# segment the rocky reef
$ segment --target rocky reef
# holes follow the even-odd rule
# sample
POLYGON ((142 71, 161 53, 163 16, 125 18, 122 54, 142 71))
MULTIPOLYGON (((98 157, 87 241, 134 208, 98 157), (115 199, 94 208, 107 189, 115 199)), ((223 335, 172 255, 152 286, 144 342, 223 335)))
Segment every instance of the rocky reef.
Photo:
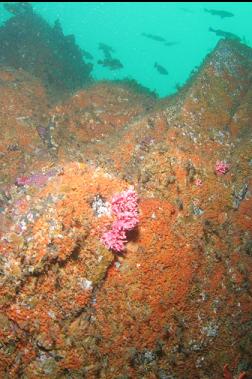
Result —
MULTIPOLYGON (((242 377, 244 370, 248 379, 252 374, 251 358, 252 340, 251 264, 252 256, 252 133, 251 129, 252 115, 252 50, 236 41, 221 40, 194 75, 176 96, 161 100, 123 84, 97 83, 88 88, 80 90, 57 104, 50 105, 44 79, 31 69, 27 72, 4 66, 0 72, 0 180, 0 378, 37 378, 176 379, 208 379, 242 377), (126 190, 133 185, 139 199, 139 225, 127 235, 128 241, 124 253, 115 253, 104 246, 100 238, 112 217, 104 210, 115 194, 126 190)), ((2 57, 2 35, 20 14, 13 17, 0 32, 2 57)))
POLYGON ((31 3, 19 2, 21 3, 5 3, 4 6, 12 15, 0 29, 0 64, 17 69, 23 69, 41 80, 49 94, 53 94, 53 98, 68 94, 90 83, 92 79, 90 75, 92 68, 92 64, 85 63, 81 49, 76 44, 74 35, 64 35, 59 20, 51 27, 44 19, 34 12, 31 3))

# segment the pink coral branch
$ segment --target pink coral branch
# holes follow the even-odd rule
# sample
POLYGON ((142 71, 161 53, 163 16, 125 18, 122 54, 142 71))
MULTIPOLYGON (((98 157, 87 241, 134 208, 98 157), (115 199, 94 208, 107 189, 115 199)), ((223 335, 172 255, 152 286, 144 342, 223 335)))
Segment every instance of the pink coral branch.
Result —
POLYGON ((221 161, 217 161, 215 166, 215 170, 218 176, 219 175, 223 175, 227 173, 230 169, 231 165, 226 163, 227 162, 221 161))
POLYGON ((123 251, 125 243, 127 242, 126 232, 131 230, 135 228, 139 221, 138 212, 138 198, 136 193, 133 188, 131 188, 123 192, 117 194, 113 196, 111 204, 112 213, 115 215, 116 219, 113 223, 111 229, 103 234, 101 240, 107 248, 120 252, 123 251))

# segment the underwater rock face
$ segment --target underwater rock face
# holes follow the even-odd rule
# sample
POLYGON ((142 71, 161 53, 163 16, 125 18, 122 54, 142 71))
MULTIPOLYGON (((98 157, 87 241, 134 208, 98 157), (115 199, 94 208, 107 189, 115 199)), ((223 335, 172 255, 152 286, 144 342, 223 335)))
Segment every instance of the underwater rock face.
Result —
POLYGON ((74 91, 82 87, 86 84, 90 83, 91 79, 90 75, 92 68, 92 64, 88 64, 84 62, 81 50, 75 42, 75 37, 72 35, 65 36, 61 28, 59 21, 56 21, 54 26, 52 27, 41 17, 33 11, 32 6, 28 3, 22 3, 10 4, 6 3, 5 8, 14 15, 0 28, 0 64, 17 69, 21 68, 41 79, 49 92, 60 97, 64 94, 74 91))
POLYGON ((183 89, 174 97, 159 101, 144 93, 140 94, 121 84, 100 83, 76 93, 66 101, 49 107, 45 89, 40 82, 24 72, 4 69, 0 71, 1 132, 0 253, 0 378, 104 378, 108 379, 201 378, 222 378, 223 374, 236 377, 244 370, 251 376, 251 328, 252 316, 251 287, 252 233, 252 140, 251 121, 252 89, 251 82, 252 50, 237 42, 225 40, 220 42, 183 89), (139 226, 129 233, 125 252, 118 254, 106 249, 100 239, 113 221, 105 205, 111 201, 115 194, 127 190, 133 184, 139 199, 139 226), (229 167, 221 176, 215 172, 219 162, 229 167), (102 212, 97 210, 99 202, 102 212))

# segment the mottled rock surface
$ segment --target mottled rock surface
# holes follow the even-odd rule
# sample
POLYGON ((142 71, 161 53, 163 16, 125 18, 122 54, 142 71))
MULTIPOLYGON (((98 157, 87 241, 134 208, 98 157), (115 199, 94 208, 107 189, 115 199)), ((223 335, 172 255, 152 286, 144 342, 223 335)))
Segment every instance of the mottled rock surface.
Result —
POLYGON ((200 68, 176 96, 159 101, 148 94, 138 93, 123 84, 98 83, 50 107, 44 86, 28 73, 2 68, 0 72, 0 121, 1 129, 0 152, 1 165, 0 222, 0 378, 54 378, 159 379, 170 378, 215 379, 223 377, 223 368, 227 363, 234 378, 246 370, 248 379, 252 374, 251 358, 252 342, 251 262, 252 258, 252 131, 252 87, 251 83, 252 61, 251 49, 235 41, 222 40, 205 60, 200 68), (129 241, 123 254, 115 254, 104 247, 100 240, 103 231, 111 221, 110 215, 94 211, 94 200, 99 199, 109 202, 115 193, 128 189, 133 184, 139 196, 139 227, 128 235, 129 241), (225 174, 219 175, 215 172, 216 161, 225 162, 230 166, 225 174))

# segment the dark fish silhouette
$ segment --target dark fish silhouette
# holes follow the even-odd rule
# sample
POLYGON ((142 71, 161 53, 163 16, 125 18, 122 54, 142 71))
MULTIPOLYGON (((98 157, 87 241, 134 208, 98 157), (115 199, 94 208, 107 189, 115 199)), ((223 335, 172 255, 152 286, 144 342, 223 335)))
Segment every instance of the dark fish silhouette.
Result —
POLYGON ((111 53, 112 53, 116 51, 110 46, 104 43, 99 43, 99 49, 103 51, 104 57, 105 55, 106 60, 113 59, 111 55, 111 53))
POLYGON ((117 70, 123 68, 123 64, 120 61, 120 60, 113 58, 108 58, 110 59, 99 60, 97 63, 101 65, 110 69, 111 70, 117 70))
POLYGON ((162 66, 156 62, 154 65, 154 68, 156 68, 158 72, 162 75, 168 75, 168 71, 162 66))
POLYGON ((87 51, 83 49, 81 49, 81 52, 83 56, 87 59, 88 59, 92 60, 93 58, 93 56, 87 51))
POLYGON ((192 10, 188 8, 183 7, 181 8, 180 9, 180 10, 186 13, 193 13, 193 11, 192 10))
POLYGON ((210 27, 209 30, 209 31, 213 32, 218 36, 226 38, 235 40, 240 41, 241 41, 241 38, 235 34, 234 34, 230 32, 226 32, 222 30, 217 30, 210 27))
POLYGON ((141 34, 141 35, 147 38, 151 39, 155 41, 162 42, 166 42, 166 41, 163 37, 155 35, 144 33, 141 34))
POLYGON ((164 45, 169 47, 179 44, 179 42, 174 42, 176 41, 172 42, 174 41, 168 42, 168 41, 164 43, 164 45))
POLYGON ((227 11, 221 10, 208 9, 204 8, 204 11, 211 14, 211 15, 218 16, 222 18, 228 17, 232 17, 235 15, 232 13, 227 11))
POLYGON ((164 45, 170 47, 178 44, 178 42, 170 41, 166 41, 166 39, 160 36, 151 34, 143 33, 141 35, 147 38, 155 41, 164 43, 164 45))

